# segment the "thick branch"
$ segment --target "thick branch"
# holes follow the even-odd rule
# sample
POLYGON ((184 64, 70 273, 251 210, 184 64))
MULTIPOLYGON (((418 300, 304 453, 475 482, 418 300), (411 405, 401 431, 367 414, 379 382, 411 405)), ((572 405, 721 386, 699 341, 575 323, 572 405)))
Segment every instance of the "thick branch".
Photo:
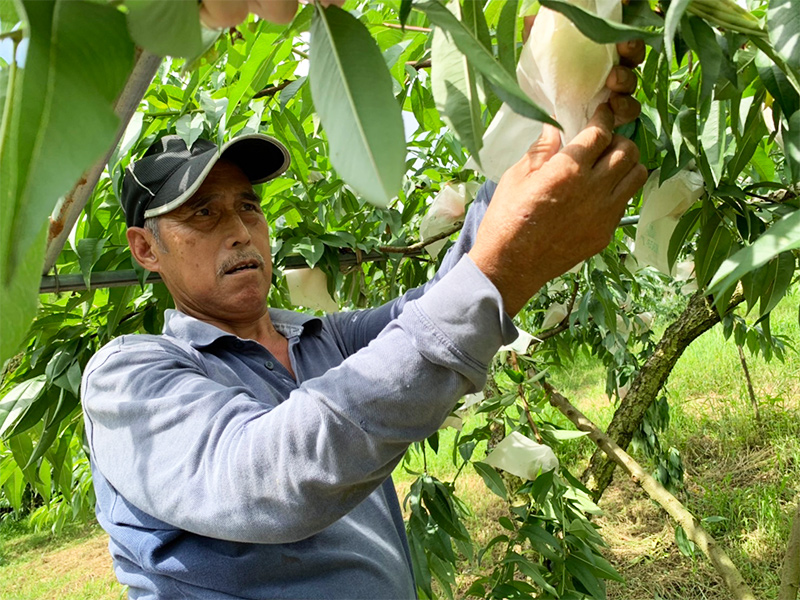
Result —
POLYGON ((796 600, 798 597, 798 592, 800 588, 800 502, 798 502, 793 521, 781 574, 781 582, 778 596, 778 600, 796 600))
POLYGON ((263 89, 253 95, 253 98, 258 98, 271 96, 275 95, 278 91, 282 90, 295 81, 296 80, 286 80, 278 84, 274 85, 263 89))
MULTIPOLYGON (((701 290, 692 296, 683 312, 667 329, 652 354, 646 361, 638 373, 625 397, 620 403, 607 430, 608 436, 623 449, 627 448, 633 436, 641 424, 647 409, 658 396, 677 362, 685 350, 692 342, 719 322, 721 318, 709 300, 703 294, 701 290)), ((599 500, 612 478, 615 464, 597 449, 581 478, 593 492, 595 500, 599 500)), ((738 289, 730 302, 730 309, 745 300, 743 294, 738 289)))
POLYGON ((624 451, 547 382, 543 382, 543 386, 548 393, 550 404, 562 412, 579 430, 587 432, 590 439, 617 464, 654 500, 666 510, 684 530, 689 538, 703 551, 721 577, 735 599, 740 600, 755 600, 755 596, 745 582, 736 567, 727 555, 688 510, 671 494, 624 451))

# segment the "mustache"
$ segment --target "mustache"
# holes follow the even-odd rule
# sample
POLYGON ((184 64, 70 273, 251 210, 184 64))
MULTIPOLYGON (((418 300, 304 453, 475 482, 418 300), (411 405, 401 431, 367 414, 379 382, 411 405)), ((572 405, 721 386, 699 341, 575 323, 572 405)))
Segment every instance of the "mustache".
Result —
POLYGON ((226 259, 218 269, 218 275, 222 276, 242 262, 251 261, 256 262, 262 269, 265 265, 265 260, 256 250, 251 250, 240 252, 226 259))

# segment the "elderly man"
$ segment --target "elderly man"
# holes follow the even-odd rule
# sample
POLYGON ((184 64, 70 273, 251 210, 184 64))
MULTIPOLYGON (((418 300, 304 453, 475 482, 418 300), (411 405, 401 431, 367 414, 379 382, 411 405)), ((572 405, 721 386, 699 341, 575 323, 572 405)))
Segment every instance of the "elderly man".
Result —
MULTIPOLYGON (((177 307, 166 314, 164 334, 124 336, 102 348, 85 369, 82 394, 96 490, 98 520, 111 536, 110 548, 119 580, 130 587, 130 598, 414 598, 415 588, 400 506, 389 476, 409 445, 434 433, 462 395, 482 388, 489 363, 497 348, 516 336, 511 318, 544 283, 605 247, 630 198, 647 178, 633 143, 612 133, 616 114, 604 104, 581 134, 561 151, 558 133, 550 127, 498 184, 486 184, 471 207, 463 230, 433 282, 381 307, 320 318, 266 307, 271 278, 269 229, 252 185, 277 176, 288 167, 288 153, 278 141, 259 135, 236 138, 221 149, 202 139, 189 148, 176 136, 163 137, 126 173, 122 197, 132 255, 144 268, 160 273, 177 307)), ((633 118, 617 109, 617 121, 633 118)))

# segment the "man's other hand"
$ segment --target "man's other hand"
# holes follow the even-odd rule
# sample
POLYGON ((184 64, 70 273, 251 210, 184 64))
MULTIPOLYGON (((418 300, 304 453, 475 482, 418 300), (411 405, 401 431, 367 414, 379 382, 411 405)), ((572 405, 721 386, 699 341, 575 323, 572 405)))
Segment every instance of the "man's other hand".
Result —
MULTIPOLYGON (((244 21, 251 12, 263 19, 280 24, 289 24, 296 13, 298 4, 297 0, 203 0, 200 9, 200 18, 204 25, 214 29, 233 27, 244 21)), ((341 7, 345 0, 320 0, 323 6, 334 4, 341 7)))
POLYGON ((579 262, 601 251, 609 242, 629 200, 645 182, 648 171, 638 162, 639 151, 633 142, 612 132, 616 117, 605 103, 599 107, 587 127, 559 152, 560 138, 557 128, 546 126, 541 137, 518 163, 510 168, 501 179, 478 232, 475 244, 469 255, 499 290, 503 298, 506 312, 513 316, 549 280, 562 274, 579 262))

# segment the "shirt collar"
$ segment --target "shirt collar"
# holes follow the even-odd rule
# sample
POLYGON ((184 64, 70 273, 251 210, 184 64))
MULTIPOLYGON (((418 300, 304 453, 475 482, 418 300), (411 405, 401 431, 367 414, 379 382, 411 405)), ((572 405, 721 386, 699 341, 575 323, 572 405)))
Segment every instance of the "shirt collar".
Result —
MULTIPOLYGON (((234 335, 222 330, 215 326, 173 309, 168 309, 165 313, 165 321, 163 334, 184 340, 197 349, 207 347, 224 338, 239 339, 234 335)), ((270 317, 276 330, 287 338, 298 337, 305 333, 318 335, 322 328, 322 320, 315 316, 286 310, 269 308, 270 317)))

